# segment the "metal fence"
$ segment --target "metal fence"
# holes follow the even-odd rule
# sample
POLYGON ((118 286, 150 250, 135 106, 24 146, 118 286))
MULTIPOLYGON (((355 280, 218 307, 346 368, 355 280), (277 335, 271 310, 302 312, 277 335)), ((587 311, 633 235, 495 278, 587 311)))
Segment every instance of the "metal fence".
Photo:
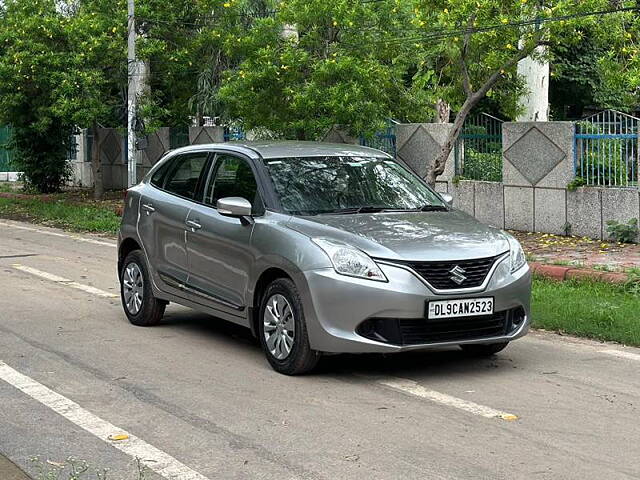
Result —
POLYGON ((617 186, 626 187, 638 185, 638 164, 640 160, 640 119, 614 110, 607 110, 591 116, 576 123, 574 164, 576 176, 581 178, 586 185, 601 186, 617 186))
POLYGON ((241 127, 233 126, 226 126, 224 129, 224 142, 244 140, 246 139, 245 133, 241 127))
POLYGON ((462 132, 457 140, 454 148, 455 166, 455 175, 466 179, 486 181, 502 181, 502 129, 503 121, 491 115, 483 113, 468 117, 465 121, 462 132))
POLYGON ((8 145, 11 135, 11 127, 7 126, 2 126, 0 129, 0 172, 4 172, 13 171, 11 164, 13 157, 13 151, 8 145))
POLYGON ((392 120, 388 120, 386 128, 382 131, 377 132, 371 136, 367 136, 361 135, 359 139, 360 145, 369 147, 384 151, 395 158, 396 154, 396 143, 395 126, 398 122, 392 120))

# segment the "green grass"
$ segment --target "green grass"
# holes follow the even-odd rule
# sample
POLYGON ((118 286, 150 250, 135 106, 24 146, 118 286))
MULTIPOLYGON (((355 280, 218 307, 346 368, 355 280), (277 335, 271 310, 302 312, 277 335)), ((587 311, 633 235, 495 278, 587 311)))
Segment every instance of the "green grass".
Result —
POLYGON ((533 287, 532 310, 533 327, 601 340, 618 342, 629 345, 640 346, 640 322, 639 318, 640 302, 637 285, 624 286, 585 280, 572 280, 561 282, 535 277, 533 287))
POLYGON ((30 199, 18 199, 0 198, 0 217, 31 221, 82 232, 93 232, 111 234, 116 234, 120 225, 120 217, 116 215, 112 208, 105 207, 98 205, 84 205, 62 200, 56 200, 45 202, 38 198, 30 199))

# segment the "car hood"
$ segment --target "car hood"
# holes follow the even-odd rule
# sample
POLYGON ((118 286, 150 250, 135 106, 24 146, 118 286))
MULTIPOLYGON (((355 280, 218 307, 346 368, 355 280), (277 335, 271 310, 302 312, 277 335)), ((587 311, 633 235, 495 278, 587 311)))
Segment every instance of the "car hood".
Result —
POLYGON ((291 217, 287 223, 288 227, 308 236, 334 239, 355 246, 373 257, 394 260, 432 261, 437 260, 461 260, 496 256, 509 250, 509 243, 504 233, 497 229, 484 225, 469 215, 456 209, 445 212, 395 212, 368 214, 322 215, 303 217, 291 217))

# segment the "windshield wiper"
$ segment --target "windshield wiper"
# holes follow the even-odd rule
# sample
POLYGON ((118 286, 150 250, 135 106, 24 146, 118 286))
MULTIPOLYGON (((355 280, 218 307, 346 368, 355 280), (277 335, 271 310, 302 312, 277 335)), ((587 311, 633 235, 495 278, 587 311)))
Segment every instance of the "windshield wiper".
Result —
POLYGON ((371 213, 377 213, 386 209, 384 207, 366 206, 360 207, 346 208, 334 210, 326 213, 333 214, 348 214, 371 213))
POLYGON ((426 205, 422 207, 421 206, 420 211, 424 212, 443 211, 448 211, 448 207, 441 205, 426 205))

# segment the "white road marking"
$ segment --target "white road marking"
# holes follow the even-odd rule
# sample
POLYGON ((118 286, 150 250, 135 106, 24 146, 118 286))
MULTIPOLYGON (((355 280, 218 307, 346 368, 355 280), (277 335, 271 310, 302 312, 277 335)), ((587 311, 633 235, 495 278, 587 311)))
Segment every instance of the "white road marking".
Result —
POLYGON ((16 269, 55 283, 62 284, 93 295, 105 298, 118 298, 118 295, 87 285, 82 284, 53 274, 30 267, 18 264, 15 264, 11 266, 16 269))
POLYGON ((618 350, 601 350, 600 353, 608 354, 609 355, 627 359, 638 361, 640 361, 640 354, 637 354, 629 352, 618 350))
POLYGON ((23 230, 36 232, 48 235, 53 236, 68 238, 82 242, 98 245, 111 247, 116 248, 117 245, 114 243, 73 235, 65 234, 49 230, 30 227, 25 226, 12 223, 2 222, 0 220, 0 226, 3 226, 23 230))
POLYGON ((487 418, 497 418, 510 421, 518 420, 518 416, 507 412, 501 411, 465 400, 446 394, 425 388, 413 380, 398 378, 390 378, 386 379, 378 379, 377 383, 391 388, 395 390, 410 394, 422 398, 424 398, 439 404, 455 408, 477 415, 487 418))
POLYGON ((169 480, 208 480, 206 477, 187 466, 168 454, 123 429, 118 427, 86 410, 76 403, 32 379, 0 361, 0 378, 11 385, 91 434, 117 449, 135 458, 139 458, 141 463, 156 473, 169 480), (109 436, 119 435, 117 438, 129 437, 122 440, 115 441, 109 440, 109 436))

